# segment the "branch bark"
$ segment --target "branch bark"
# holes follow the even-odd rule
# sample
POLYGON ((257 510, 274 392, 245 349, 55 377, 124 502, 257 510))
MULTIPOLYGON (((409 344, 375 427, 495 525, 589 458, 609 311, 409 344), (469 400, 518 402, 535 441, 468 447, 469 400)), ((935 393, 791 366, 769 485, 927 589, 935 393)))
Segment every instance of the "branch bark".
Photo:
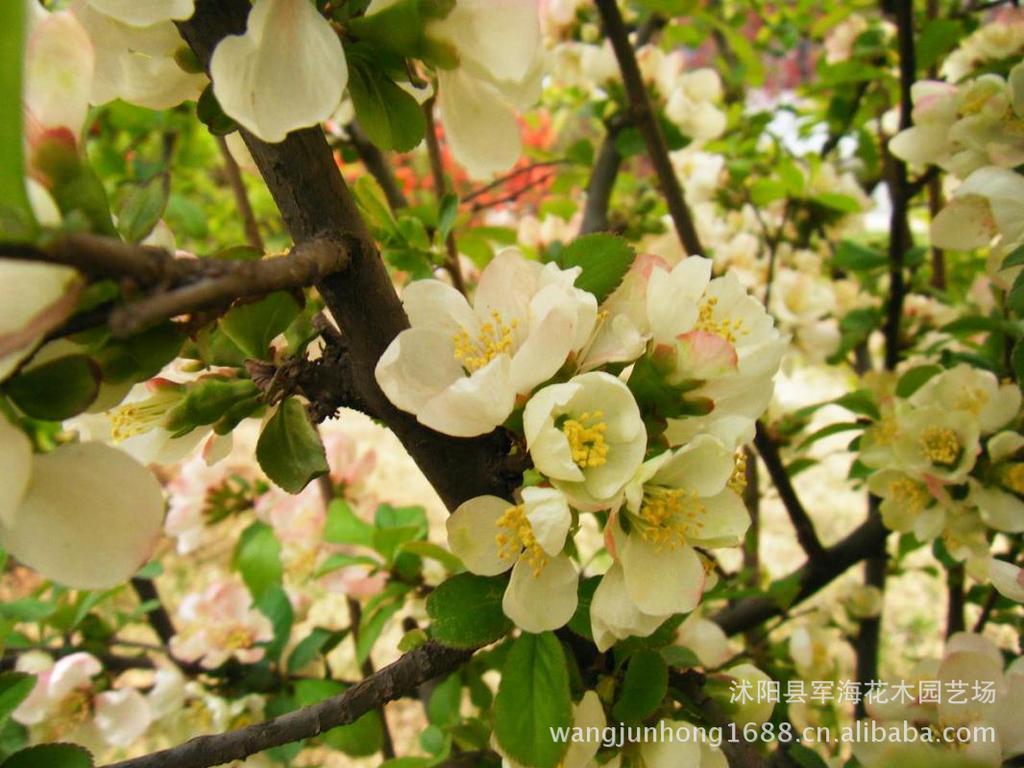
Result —
POLYGON ((209 768, 246 758, 264 750, 317 736, 335 727, 353 722, 365 713, 396 699, 415 692, 419 684, 454 671, 471 657, 472 651, 452 649, 430 642, 406 654, 341 694, 305 708, 256 724, 222 734, 196 737, 176 747, 108 765, 107 768, 209 768))
MULTIPOLYGON (((362 244, 358 256, 350 260, 344 272, 322 278, 316 286, 334 318, 345 333, 353 376, 353 386, 367 406, 394 431, 450 510, 473 496, 492 494, 510 498, 521 477, 505 465, 511 441, 503 429, 474 439, 451 438, 424 427, 411 415, 396 408, 379 389, 373 372, 377 362, 393 338, 408 326, 408 320, 368 230, 337 167, 321 128, 311 128, 291 133, 282 143, 268 144, 243 130, 241 135, 256 162, 296 244, 320 237, 338 238, 353 237, 362 244)), ((213 48, 225 35, 243 33, 250 8, 248 0, 198 0, 193 17, 178 27, 204 67, 208 65, 213 48)))
POLYGON ((633 47, 631 43, 616 0, 595 0, 601 16, 606 35, 610 40, 622 74, 624 86, 628 97, 631 117, 642 135, 676 230, 684 249, 691 255, 706 255, 702 246, 682 190, 668 155, 667 146, 640 72, 633 47))
POLYGON ((392 167, 384 153, 367 137, 361 127, 354 121, 345 126, 349 140, 367 171, 371 174, 381 187, 390 208, 394 211, 408 207, 408 201, 398 183, 392 167))
POLYGON ((809 559, 819 558, 826 553, 818 537, 811 519, 799 498, 780 455, 777 445, 769 434, 763 422, 757 422, 754 444, 777 490, 794 528, 799 542, 809 559))
MULTIPOLYGON (((825 549, 821 557, 810 559, 785 579, 795 579, 799 585, 796 597, 790 605, 796 605, 815 594, 851 567, 872 555, 885 540, 888 533, 879 519, 870 518, 846 537, 834 545, 825 549)), ((788 609, 769 597, 751 597, 724 609, 712 618, 728 635, 734 635, 756 626, 771 618, 784 615, 788 609)))

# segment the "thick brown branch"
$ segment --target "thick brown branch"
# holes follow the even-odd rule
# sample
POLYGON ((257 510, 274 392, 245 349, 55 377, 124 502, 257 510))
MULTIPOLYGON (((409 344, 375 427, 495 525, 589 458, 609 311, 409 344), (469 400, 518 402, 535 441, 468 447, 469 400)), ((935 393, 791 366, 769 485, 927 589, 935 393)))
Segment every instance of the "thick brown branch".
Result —
MULTIPOLYGON (((785 578, 797 580, 799 586, 796 596, 791 605, 799 603, 815 594, 851 567, 872 555, 884 544, 887 532, 879 519, 872 517, 839 542, 825 549, 821 557, 810 559, 802 566, 785 578)), ((737 634, 756 626, 773 617, 785 614, 788 609, 769 597, 752 597, 743 600, 719 612, 713 619, 729 635, 737 634)))
POLYGON ((616 0, 596 0, 606 34, 611 43, 618 61, 629 102, 631 117, 643 137, 660 186, 665 197, 669 212, 683 247, 690 255, 705 255, 691 214, 686 204, 684 194, 668 155, 667 146, 640 72, 633 47, 631 43, 616 0))
MULTIPOLYGON (((492 494, 509 497, 522 477, 508 470, 507 455, 512 444, 503 429, 472 440, 443 436, 419 424, 413 416, 396 408, 379 389, 373 371, 383 352, 398 333, 408 327, 408 321, 392 283, 351 194, 339 171, 321 128, 311 128, 291 133, 281 143, 269 144, 242 130, 242 135, 271 192, 296 244, 320 237, 353 236, 365 244, 342 275, 326 277, 316 285, 335 320, 344 331, 352 367, 352 385, 368 408, 393 430, 450 509, 473 496, 492 494)), ((250 5, 246 0, 198 0, 193 17, 178 27, 200 61, 207 65, 214 46, 226 35, 244 32, 250 5)))
POLYGON ((780 455, 778 447, 762 422, 758 422, 754 443, 773 482, 795 530, 799 543, 809 558, 813 559, 824 555, 824 549, 818 537, 811 519, 799 498, 780 455))
POLYGON ((414 693, 421 684, 455 670, 470 658, 472 651, 451 649, 431 642, 408 653, 341 694, 316 704, 258 724, 221 734, 196 737, 179 746, 109 765, 107 768, 208 768, 244 759, 264 750, 318 736, 335 727, 353 722, 364 714, 400 697, 414 693))

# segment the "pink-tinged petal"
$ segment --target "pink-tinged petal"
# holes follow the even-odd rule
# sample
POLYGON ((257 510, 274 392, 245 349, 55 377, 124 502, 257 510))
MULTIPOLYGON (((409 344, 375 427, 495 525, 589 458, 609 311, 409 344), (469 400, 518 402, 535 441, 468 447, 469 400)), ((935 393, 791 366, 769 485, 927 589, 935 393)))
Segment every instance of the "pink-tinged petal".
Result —
POLYGON ((48 694, 52 701, 58 702, 76 690, 90 687, 92 678, 99 674, 103 669, 102 664, 91 654, 83 652, 78 652, 69 655, 57 661, 50 674, 48 688, 48 694))
POLYGON ((677 365, 680 371, 685 372, 686 378, 711 379, 726 375, 738 369, 738 357, 735 347, 727 340, 717 334, 705 331, 693 331, 678 336, 677 365))
POLYGON ((30 137, 36 128, 66 128, 77 138, 85 122, 95 59, 93 45, 86 31, 75 16, 68 11, 61 11, 50 15, 35 27, 29 39, 26 53, 24 98, 30 137))
POLYGON ((148 558, 161 532, 164 509, 163 493, 159 484, 150 472, 122 451, 100 443, 66 444, 51 453, 35 457, 32 478, 13 526, 0 530, 0 540, 12 555, 54 581, 76 588, 95 589, 112 587, 127 580, 148 558))

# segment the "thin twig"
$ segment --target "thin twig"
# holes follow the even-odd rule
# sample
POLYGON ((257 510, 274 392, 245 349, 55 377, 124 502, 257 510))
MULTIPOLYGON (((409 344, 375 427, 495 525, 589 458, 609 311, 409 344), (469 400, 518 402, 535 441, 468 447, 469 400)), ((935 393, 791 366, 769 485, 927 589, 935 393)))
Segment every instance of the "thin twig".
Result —
POLYGON ((480 187, 464 196, 461 201, 464 204, 469 203, 491 191, 499 187, 520 176, 540 169, 563 165, 567 164, 569 161, 562 159, 540 161, 524 166, 502 176, 480 187))
MULTIPOLYGON (((432 97, 422 106, 426 119, 426 132, 425 136, 435 191, 439 206, 447 193, 447 189, 440 146, 433 114, 434 101, 432 97)), ((454 287, 462 293, 466 292, 459 262, 458 250, 453 231, 449 231, 445 239, 446 253, 445 269, 449 272, 454 287)))
POLYGON ((430 642, 403 655, 394 662, 340 694, 315 704, 269 720, 222 734, 199 736, 175 747, 112 764, 106 768, 209 768, 248 757, 271 748, 315 737, 335 727, 351 723, 364 714, 390 701, 414 693, 422 683, 454 671, 471 657, 473 651, 453 649, 430 642))
POLYGON ((366 169, 379 184, 392 211, 408 208, 408 201, 395 176, 394 171, 387 157, 365 134, 361 127, 354 121, 346 126, 349 142, 353 148, 366 169))
POLYGON ((606 35, 611 43, 618 61, 628 99, 631 117, 642 135, 675 228, 685 250, 692 255, 706 255, 702 246, 691 214, 686 204, 684 194, 668 155, 667 146, 640 72, 636 57, 620 12, 616 0, 595 0, 602 19, 606 35))
POLYGON ((146 612, 147 621, 164 646, 168 646, 176 633, 173 621, 168 613, 161 600, 155 584, 151 579, 133 578, 131 584, 141 603, 154 603, 155 605, 146 612))
POLYGON ((776 488, 794 528, 799 542, 810 560, 825 556, 825 550, 817 535, 812 521, 797 494, 781 457, 778 447, 762 422, 757 422, 754 444, 776 488))
POLYGON ((224 171, 235 198, 237 207, 242 219, 244 230, 248 244, 261 254, 266 250, 242 176, 239 166, 232 154, 224 137, 218 135, 217 142, 224 164, 224 171))

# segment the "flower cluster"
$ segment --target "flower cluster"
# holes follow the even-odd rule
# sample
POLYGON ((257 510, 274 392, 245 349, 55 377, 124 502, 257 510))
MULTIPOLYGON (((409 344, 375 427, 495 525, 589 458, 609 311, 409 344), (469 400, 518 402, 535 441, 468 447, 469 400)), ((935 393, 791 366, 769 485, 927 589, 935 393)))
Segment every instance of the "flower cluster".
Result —
POLYGON ((539 476, 511 501, 489 495, 464 502, 447 521, 449 545, 471 571, 486 576, 512 571, 503 604, 506 614, 525 630, 536 632, 563 626, 576 611, 578 574, 572 556, 581 513, 603 522, 605 543, 614 561, 594 593, 591 614, 596 641, 602 649, 629 635, 647 636, 671 615, 695 609, 709 580, 702 549, 738 545, 750 521, 739 493, 744 469, 735 451, 753 435, 754 421, 766 408, 785 342, 761 304, 747 294, 733 275, 712 279, 710 261, 693 256, 672 267, 656 257, 639 256, 599 309, 596 296, 575 286, 582 269, 533 262, 509 248, 483 270, 472 304, 448 285, 436 280, 413 282, 402 295, 412 326, 396 338, 377 364, 377 381, 392 401, 435 430, 459 436, 481 435, 502 424, 520 434, 539 476))
POLYGON ((1024 468, 1021 458, 1024 439, 1018 432, 1022 396, 1016 384, 1001 384, 992 373, 962 364, 935 374, 908 397, 891 393, 882 397, 880 417, 860 438, 860 461, 872 470, 867 486, 881 499, 880 510, 884 524, 892 530, 912 534, 923 543, 940 537, 949 555, 968 564, 971 574, 983 581, 991 575, 996 586, 1018 600, 1023 590, 1013 565, 992 559, 987 530, 1016 534, 1024 530, 1024 468))

